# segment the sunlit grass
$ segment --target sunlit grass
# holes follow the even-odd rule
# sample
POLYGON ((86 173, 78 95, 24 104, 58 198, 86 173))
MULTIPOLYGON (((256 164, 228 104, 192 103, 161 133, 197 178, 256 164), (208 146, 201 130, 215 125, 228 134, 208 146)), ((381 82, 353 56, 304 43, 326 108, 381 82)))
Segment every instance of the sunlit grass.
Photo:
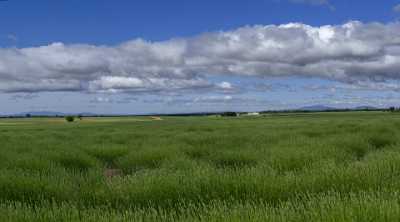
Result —
POLYGON ((0 129, 0 221, 392 221, 400 217, 400 115, 389 113, 346 113, 310 114, 240 118, 200 117, 168 117, 161 121, 131 121, 127 118, 121 118, 116 121, 90 119, 90 125, 84 121, 71 124, 65 122, 55 123, 47 119, 17 120, 1 120, 0 129), (14 121, 27 123, 22 125, 13 125, 14 121))

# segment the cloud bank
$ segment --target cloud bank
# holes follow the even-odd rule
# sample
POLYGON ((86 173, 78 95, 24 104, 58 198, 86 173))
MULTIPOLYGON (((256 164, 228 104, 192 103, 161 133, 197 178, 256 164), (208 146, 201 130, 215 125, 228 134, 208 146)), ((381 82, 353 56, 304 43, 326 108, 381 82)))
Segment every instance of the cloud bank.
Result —
POLYGON ((209 80, 210 76, 223 75, 273 77, 274 76, 295 76, 324 78, 352 84, 362 84, 368 82, 383 82, 400 79, 400 23, 364 23, 353 21, 342 25, 315 27, 298 23, 292 23, 283 25, 249 26, 230 31, 207 33, 189 38, 181 38, 158 42, 153 42, 137 39, 113 46, 99 46, 84 44, 66 45, 62 43, 54 43, 46 46, 26 48, 0 48, 0 92, 76 91, 95 92, 145 92, 212 89, 229 90, 233 87, 229 82, 215 83, 209 80))

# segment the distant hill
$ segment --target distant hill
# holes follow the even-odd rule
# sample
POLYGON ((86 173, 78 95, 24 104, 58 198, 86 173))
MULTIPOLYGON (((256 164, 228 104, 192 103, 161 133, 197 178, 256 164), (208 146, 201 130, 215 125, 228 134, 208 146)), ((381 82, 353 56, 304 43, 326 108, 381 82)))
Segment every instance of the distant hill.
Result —
POLYGON ((31 112, 26 112, 15 114, 10 115, 13 116, 25 116, 29 114, 29 115, 34 116, 48 116, 52 117, 59 116, 66 116, 71 115, 78 116, 76 115, 87 116, 97 116, 97 114, 91 113, 65 113, 61 112, 47 111, 33 111, 31 112))
POLYGON ((321 111, 336 110, 337 108, 321 105, 314 105, 312 106, 307 106, 299 108, 298 110, 309 111, 321 111))
POLYGON ((15 116, 26 116, 28 114, 32 116, 62 116, 66 114, 64 113, 59 112, 45 111, 34 111, 30 112, 25 112, 12 115, 15 116))
MULTIPOLYGON (((30 112, 25 112, 13 114, 4 115, 0 114, 0 117, 26 117, 28 113, 31 117, 43 117, 70 116, 68 115, 76 116, 80 115, 85 117, 96 116, 135 116, 135 114, 99 114, 87 112, 79 113, 69 113, 50 111, 32 111, 30 112)), ((322 105, 313 105, 311 106, 305 106, 297 109, 287 110, 270 110, 262 111, 262 113, 287 112, 319 112, 336 111, 367 110, 379 110, 381 109, 376 107, 370 106, 359 106, 352 108, 338 108, 322 105)), ((160 113, 144 114, 140 114, 140 116, 204 116, 222 114, 225 112, 195 112, 193 113, 174 113, 164 114, 160 113)), ((240 111, 235 113, 241 113, 240 111)))
POLYGON ((379 108, 371 106, 357 106, 359 107, 355 107, 354 109, 359 110, 375 110, 379 109, 379 108))

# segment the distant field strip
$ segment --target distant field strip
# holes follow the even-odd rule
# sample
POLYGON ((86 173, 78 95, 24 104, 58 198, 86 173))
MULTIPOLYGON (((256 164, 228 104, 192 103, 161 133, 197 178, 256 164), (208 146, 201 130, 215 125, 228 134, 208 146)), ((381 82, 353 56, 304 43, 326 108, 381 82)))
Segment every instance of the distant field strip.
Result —
POLYGON ((42 118, 38 117, 36 118, 31 118, 12 120, 14 119, 0 119, 0 125, 12 125, 35 124, 58 123, 67 124, 88 123, 101 123, 124 122, 135 122, 152 121, 156 121, 163 120, 162 118, 158 117, 88 117, 84 118, 81 120, 77 119, 73 122, 71 123, 67 123, 65 119, 63 118, 42 118))
POLYGON ((80 122, 133 122, 148 121, 163 120, 159 117, 110 117, 112 118, 104 117, 88 117, 90 118, 85 118, 80 122))

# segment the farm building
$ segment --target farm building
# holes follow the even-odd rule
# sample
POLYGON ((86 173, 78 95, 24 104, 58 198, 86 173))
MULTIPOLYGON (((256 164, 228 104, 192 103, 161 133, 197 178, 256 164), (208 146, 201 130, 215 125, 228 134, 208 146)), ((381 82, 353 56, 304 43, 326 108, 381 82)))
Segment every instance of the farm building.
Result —
POLYGON ((257 112, 250 112, 245 115, 252 116, 257 116, 261 114, 257 112))

